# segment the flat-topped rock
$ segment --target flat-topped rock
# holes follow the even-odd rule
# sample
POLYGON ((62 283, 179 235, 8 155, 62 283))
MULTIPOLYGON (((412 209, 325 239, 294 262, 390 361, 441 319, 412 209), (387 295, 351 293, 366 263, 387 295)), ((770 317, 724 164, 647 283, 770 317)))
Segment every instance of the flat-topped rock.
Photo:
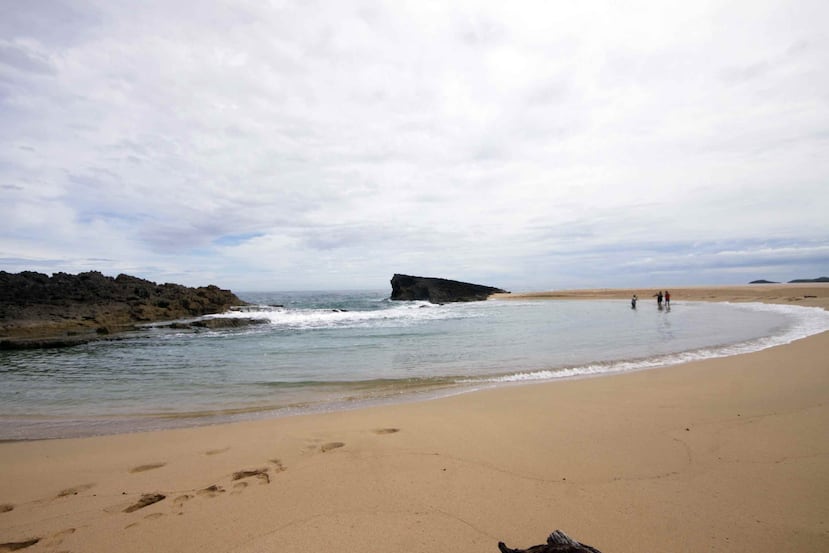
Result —
POLYGON ((492 294, 509 292, 493 287, 440 278, 415 276, 395 274, 391 280, 392 291, 391 300, 405 300, 409 301, 416 300, 438 303, 477 301, 487 300, 492 294))

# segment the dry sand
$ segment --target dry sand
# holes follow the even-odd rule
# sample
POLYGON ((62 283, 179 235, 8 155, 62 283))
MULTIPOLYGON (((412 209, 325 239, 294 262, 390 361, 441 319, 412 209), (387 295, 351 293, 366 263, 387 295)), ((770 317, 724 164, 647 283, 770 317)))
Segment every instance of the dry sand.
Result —
POLYGON ((642 305, 656 302, 655 296, 658 291, 670 290, 672 302, 681 301, 717 301, 740 302, 762 302, 821 307, 825 309, 829 308, 829 284, 815 283, 804 283, 800 284, 760 284, 740 286, 702 286, 674 288, 670 287, 638 288, 560 290, 541 292, 533 292, 509 294, 495 294, 493 298, 506 299, 629 299, 636 293, 642 305))
MULTIPOLYGON (((829 551, 829 332, 790 344, 750 354, 616 376, 502 388, 424 402, 219 426, 93 438, 0 444, 0 550, 91 552, 300 552, 305 551, 496 552, 499 539, 514 547, 540 543, 556 527, 606 553, 643 552, 786 552, 829 551)), ((829 286, 758 286, 671 289, 674 304, 688 299, 757 300, 829 307, 829 286)), ((631 290, 546 293, 550 297, 629 297, 631 290)), ((643 302, 657 289, 637 291, 643 302)))

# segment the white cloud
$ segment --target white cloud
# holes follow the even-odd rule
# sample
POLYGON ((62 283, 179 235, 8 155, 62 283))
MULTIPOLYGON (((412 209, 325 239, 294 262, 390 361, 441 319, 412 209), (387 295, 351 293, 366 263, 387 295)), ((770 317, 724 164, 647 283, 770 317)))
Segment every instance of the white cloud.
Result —
POLYGON ((829 255, 814 245, 828 242, 829 114, 829 48, 821 24, 829 15, 825 2, 639 3, 584 2, 569 7, 551 3, 305 2, 149 2, 131 6, 94 1, 15 5, 0 28, 0 189, 7 200, 0 205, 0 268, 129 270, 147 278, 203 284, 209 280, 234 289, 382 287, 394 271, 468 279, 517 288, 644 283, 658 277, 680 283, 732 281, 744 278, 697 245, 728 242, 746 271, 777 271, 750 277, 785 279, 829 272, 829 255), (815 255, 770 257, 757 243, 777 239, 815 255), (667 253, 681 251, 690 270, 680 271, 667 253))

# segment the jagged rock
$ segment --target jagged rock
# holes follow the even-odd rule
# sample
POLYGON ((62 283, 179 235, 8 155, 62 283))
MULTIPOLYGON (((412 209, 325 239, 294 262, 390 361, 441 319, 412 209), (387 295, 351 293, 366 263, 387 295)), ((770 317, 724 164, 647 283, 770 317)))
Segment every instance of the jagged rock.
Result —
POLYGON ((0 270, 0 348, 35 347, 57 347, 77 344, 133 329, 136 323, 169 320, 200 316, 227 311, 231 306, 245 303, 228 290, 223 290, 215 286, 192 288, 170 283, 160 284, 123 274, 113 278, 96 271, 77 274, 56 273, 50 277, 44 274, 33 272, 9 273, 0 270))
POLYGON ((418 300, 436 303, 478 301, 485 300, 494 293, 509 293, 504 290, 498 288, 462 282, 440 278, 411 276, 409 275, 395 274, 391 280, 392 291, 391 300, 418 300))
POLYGON ((499 542, 498 547, 501 553, 601 553, 600 551, 590 546, 579 542, 569 537, 562 530, 556 530, 548 536, 546 544, 532 546, 526 549, 512 549, 506 546, 503 542, 499 542))

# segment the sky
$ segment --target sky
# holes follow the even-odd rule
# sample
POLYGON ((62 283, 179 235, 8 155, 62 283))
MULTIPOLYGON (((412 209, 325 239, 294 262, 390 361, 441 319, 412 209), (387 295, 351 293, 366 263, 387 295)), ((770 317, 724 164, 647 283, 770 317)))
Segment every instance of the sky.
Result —
POLYGON ((521 291, 569 288, 741 284, 755 279, 784 280, 829 275, 829 6, 825 0, 596 2, 512 1, 174 1, 0 0, 0 271, 76 272, 91 270, 196 286, 214 284, 237 291, 349 289, 388 289, 393 273, 450 278, 521 291))

